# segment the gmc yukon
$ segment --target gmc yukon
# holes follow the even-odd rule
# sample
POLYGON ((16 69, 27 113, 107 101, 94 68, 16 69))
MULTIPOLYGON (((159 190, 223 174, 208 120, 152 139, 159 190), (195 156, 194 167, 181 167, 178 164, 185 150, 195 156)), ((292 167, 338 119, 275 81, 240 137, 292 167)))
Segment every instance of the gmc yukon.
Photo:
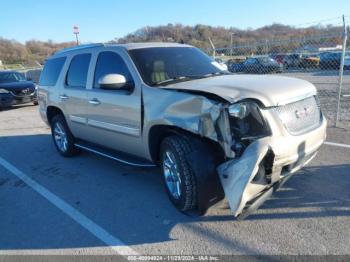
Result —
POLYGON ((202 214, 211 206, 226 198, 234 215, 243 218, 257 208, 293 174, 308 163, 316 154, 326 137, 326 120, 321 111, 315 87, 309 82, 293 78, 270 75, 233 75, 214 60, 198 49, 189 45, 170 43, 133 43, 127 44, 100 44, 84 45, 60 51, 48 59, 41 75, 39 87, 39 110, 44 121, 51 127, 54 144, 60 154, 66 157, 73 156, 83 149, 130 165, 142 167, 160 166, 163 174, 165 187, 171 202, 181 211, 195 211, 202 214))

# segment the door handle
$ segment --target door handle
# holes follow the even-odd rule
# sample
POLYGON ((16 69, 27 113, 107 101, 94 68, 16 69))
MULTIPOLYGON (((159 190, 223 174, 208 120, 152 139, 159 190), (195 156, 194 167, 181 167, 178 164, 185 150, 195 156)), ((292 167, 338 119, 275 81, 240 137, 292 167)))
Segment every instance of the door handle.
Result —
POLYGON ((61 94, 63 95, 60 95, 60 99, 63 100, 68 100, 69 98, 70 97, 65 94, 61 94))
POLYGON ((102 103, 97 99, 95 98, 93 99, 88 101, 89 103, 93 105, 98 105, 102 103))

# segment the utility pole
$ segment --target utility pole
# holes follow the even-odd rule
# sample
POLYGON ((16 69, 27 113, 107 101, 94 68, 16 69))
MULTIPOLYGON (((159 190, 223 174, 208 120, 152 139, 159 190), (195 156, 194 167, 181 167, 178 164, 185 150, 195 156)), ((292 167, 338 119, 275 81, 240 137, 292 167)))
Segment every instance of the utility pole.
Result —
POLYGON ((338 94, 337 107, 335 123, 335 128, 336 126, 337 128, 340 117, 340 102, 342 95, 341 96, 342 90, 343 78, 344 68, 344 64, 346 48, 347 39, 348 33, 345 21, 345 17, 343 14, 343 38, 342 51, 340 63, 339 78, 339 83, 337 92, 338 94))
POLYGON ((79 45, 79 41, 78 37, 79 31, 79 27, 78 26, 74 26, 73 29, 73 34, 75 34, 76 38, 76 45, 79 45))
POLYGON ((210 37, 209 36, 209 41, 211 46, 213 50, 213 55, 212 55, 215 60, 216 52, 215 45, 213 43, 210 37))
POLYGON ((234 33, 231 33, 230 36, 230 56, 232 59, 233 53, 233 37, 234 33))

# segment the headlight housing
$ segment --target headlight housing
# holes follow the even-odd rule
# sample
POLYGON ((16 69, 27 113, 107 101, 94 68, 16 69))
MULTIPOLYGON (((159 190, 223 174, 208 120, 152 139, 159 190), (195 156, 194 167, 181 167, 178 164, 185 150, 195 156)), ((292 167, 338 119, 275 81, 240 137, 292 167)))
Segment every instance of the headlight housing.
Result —
POLYGON ((253 101, 246 101, 233 104, 228 107, 228 112, 230 116, 230 125, 232 133, 233 141, 232 149, 235 151, 236 155, 240 156, 244 150, 250 143, 259 138, 271 135, 271 131, 269 126, 263 116, 260 108, 258 104, 253 101))
POLYGON ((247 107, 246 103, 237 103, 232 105, 228 108, 230 116, 232 116, 239 119, 242 119, 246 117, 248 113, 248 105, 247 107))
POLYGON ((10 93, 8 90, 4 89, 0 89, 0 94, 6 94, 10 93))

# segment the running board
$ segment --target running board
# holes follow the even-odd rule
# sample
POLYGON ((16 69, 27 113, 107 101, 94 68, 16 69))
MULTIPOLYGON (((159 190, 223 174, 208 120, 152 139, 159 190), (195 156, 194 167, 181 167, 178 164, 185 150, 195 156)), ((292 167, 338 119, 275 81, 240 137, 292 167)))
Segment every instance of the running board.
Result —
POLYGON ((73 144, 76 146, 76 147, 86 151, 91 152, 104 157, 117 161, 121 163, 136 167, 146 167, 150 168, 152 167, 156 167, 156 165, 140 158, 134 157, 121 153, 116 152, 109 149, 107 149, 97 146, 82 142, 81 142, 73 144))

